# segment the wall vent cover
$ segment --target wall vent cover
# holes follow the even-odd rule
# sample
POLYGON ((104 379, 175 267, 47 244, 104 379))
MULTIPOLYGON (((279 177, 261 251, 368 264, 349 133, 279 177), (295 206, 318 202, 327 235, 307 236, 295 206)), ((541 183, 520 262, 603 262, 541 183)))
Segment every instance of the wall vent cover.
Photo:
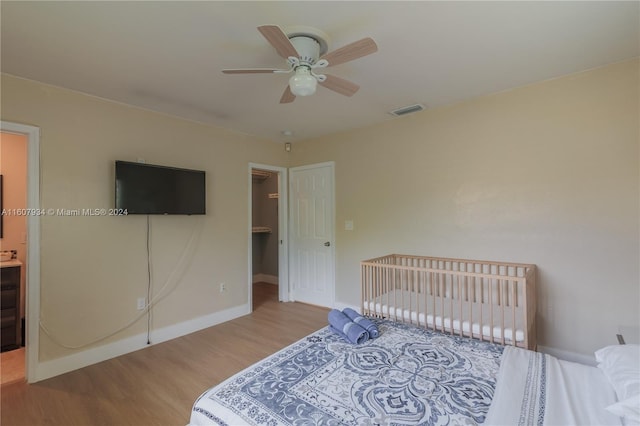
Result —
POLYGON ((401 116, 413 113, 424 110, 426 108, 422 105, 420 104, 416 104, 414 105, 407 106, 400 108, 396 109, 389 112, 391 115, 397 116, 401 116))

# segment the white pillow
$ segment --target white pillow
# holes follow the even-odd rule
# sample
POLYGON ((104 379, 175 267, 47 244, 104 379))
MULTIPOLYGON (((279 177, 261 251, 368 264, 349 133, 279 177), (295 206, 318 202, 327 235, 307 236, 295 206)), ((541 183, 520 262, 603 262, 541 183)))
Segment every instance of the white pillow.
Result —
POLYGON ((598 368, 601 369, 612 385, 617 395, 618 401, 625 401, 634 396, 640 395, 640 344, 627 344, 623 345, 608 346, 595 352, 595 357, 598 364, 598 368))
POLYGON ((624 417, 626 426, 636 425, 640 425, 640 393, 627 399, 616 403, 606 407, 606 410, 620 417, 624 417))

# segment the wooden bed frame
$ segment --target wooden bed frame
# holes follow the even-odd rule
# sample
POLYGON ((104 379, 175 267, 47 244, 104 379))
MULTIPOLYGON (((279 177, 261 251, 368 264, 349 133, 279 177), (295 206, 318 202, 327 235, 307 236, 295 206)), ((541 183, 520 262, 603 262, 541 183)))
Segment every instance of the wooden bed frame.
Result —
POLYGON ((446 333, 536 350, 536 265, 525 264, 392 254, 361 262, 362 315, 387 318, 398 321, 411 323, 446 333))

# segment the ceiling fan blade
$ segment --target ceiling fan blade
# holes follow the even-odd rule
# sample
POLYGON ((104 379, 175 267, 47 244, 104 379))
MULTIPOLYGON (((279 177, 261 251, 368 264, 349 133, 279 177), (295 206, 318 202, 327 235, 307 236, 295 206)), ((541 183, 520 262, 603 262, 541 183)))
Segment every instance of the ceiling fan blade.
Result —
POLYGON ((296 97, 291 91, 289 85, 287 85, 285 90, 280 100, 280 103, 290 103, 294 101, 296 97))
POLYGON ((336 50, 328 53, 321 57, 320 59, 324 59, 328 61, 328 66, 332 66, 347 62, 373 53, 378 50, 376 43, 370 38, 365 38, 358 41, 351 43, 336 50))
POLYGON ((258 30, 275 49, 280 56, 286 59, 292 56, 297 58, 299 55, 297 51, 285 33, 278 26, 272 25, 258 26, 258 30))
POLYGON ((326 78, 325 82, 319 82, 320 85, 343 95, 347 96, 351 96, 355 94, 359 89, 359 85, 344 79, 334 76, 325 74, 326 78))
POLYGON ((268 73, 272 73, 281 72, 284 70, 274 69, 267 69, 256 68, 252 69, 226 69, 222 70, 223 73, 228 74, 251 74, 268 73))

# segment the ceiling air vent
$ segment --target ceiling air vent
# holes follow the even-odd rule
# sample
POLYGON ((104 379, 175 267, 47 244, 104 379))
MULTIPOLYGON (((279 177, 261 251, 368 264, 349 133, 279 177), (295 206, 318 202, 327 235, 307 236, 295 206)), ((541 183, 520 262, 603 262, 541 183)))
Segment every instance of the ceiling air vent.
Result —
POLYGON ((401 116, 413 113, 424 110, 425 109, 423 105, 419 104, 414 104, 416 105, 412 105, 396 109, 389 112, 392 115, 397 116, 401 116))

